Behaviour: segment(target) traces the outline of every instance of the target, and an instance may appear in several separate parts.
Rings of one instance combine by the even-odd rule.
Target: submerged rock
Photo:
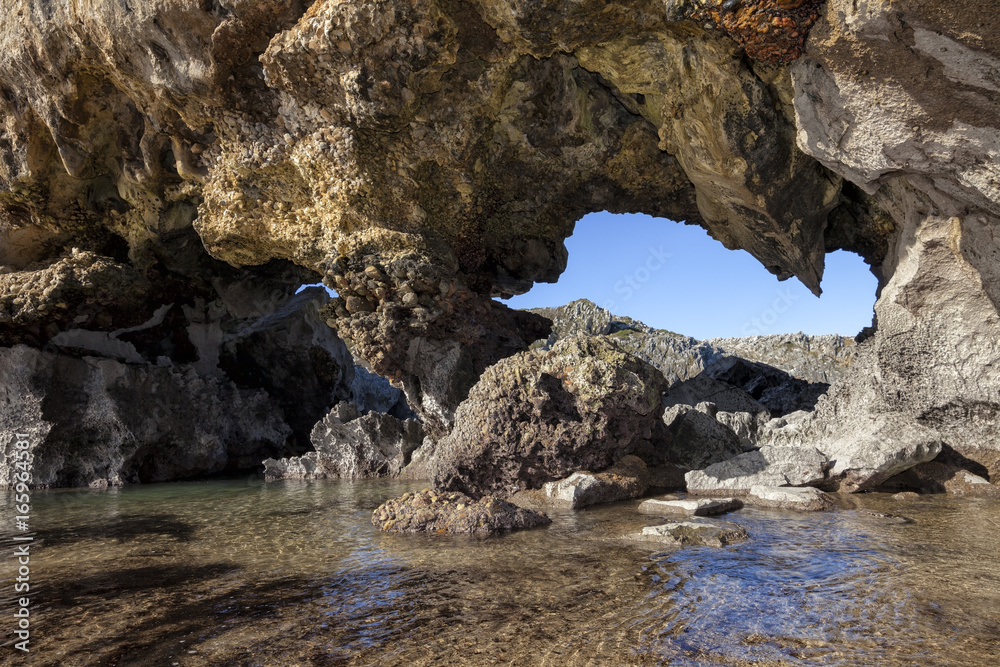
[[[371,521],[373,525],[383,531],[396,532],[427,532],[483,535],[541,526],[552,523],[547,516],[536,511],[519,507],[509,502],[490,496],[475,500],[462,493],[436,493],[428,488],[418,493],[408,493],[384,503],[374,511]]]
[[[834,499],[828,494],[818,489],[811,487],[785,487],[753,486],[745,499],[746,504],[756,507],[790,509],[806,511],[816,511],[832,509],[836,506]]]
[[[646,527],[640,532],[629,536],[631,540],[656,543],[673,546],[704,546],[723,547],[731,544],[749,539],[749,535],[743,527],[735,523],[719,521],[714,522],[694,521],[679,522]]]
[[[702,499],[678,499],[674,500],[652,499],[641,502],[637,511],[647,514],[672,515],[712,516],[737,510],[743,507],[743,503],[739,500],[734,498],[720,498],[710,499],[704,498]]]
[[[420,446],[424,438],[422,425],[415,418],[402,421],[391,415],[373,412],[362,415],[353,403],[340,403],[312,430],[312,441],[316,450],[300,457],[264,460],[265,480],[334,478],[351,479],[397,476],[410,461],[410,454]]]
[[[486,371],[456,414],[456,426],[451,435],[438,443],[435,453],[435,488],[465,492],[475,496],[490,494],[510,495],[522,489],[537,488],[581,470],[603,470],[627,454],[635,454],[654,464],[664,438],[660,401],[665,382],[659,371],[619,347],[608,337],[578,337],[557,342],[550,350],[531,350],[502,361]]]

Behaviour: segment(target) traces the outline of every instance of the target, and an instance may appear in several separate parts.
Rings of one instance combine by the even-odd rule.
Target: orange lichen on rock
[[[744,48],[748,56],[755,60],[770,63],[788,62],[800,58],[809,31],[820,15],[820,8],[825,0],[720,0],[706,3],[691,13],[692,18],[713,23],[727,33]]]

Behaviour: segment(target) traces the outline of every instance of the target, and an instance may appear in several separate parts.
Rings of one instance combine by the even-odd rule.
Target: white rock
[[[758,485],[751,488],[750,492],[746,499],[747,504],[760,507],[794,509],[809,511],[829,509],[835,505],[830,495],[813,487],[775,487]]]
[[[641,503],[638,508],[639,512],[650,514],[676,514],[700,516],[708,516],[720,514],[740,509],[744,503],[734,498],[699,498],[701,499],[669,500],[650,499]]]

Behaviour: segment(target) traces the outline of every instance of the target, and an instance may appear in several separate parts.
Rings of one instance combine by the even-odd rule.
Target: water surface
[[[19,656],[11,664],[53,665],[998,665],[1000,656],[1000,502],[927,496],[910,502],[877,495],[857,497],[857,510],[809,514],[748,509],[726,516],[749,530],[749,542],[723,549],[701,548],[667,551],[619,539],[657,520],[635,513],[636,501],[581,511],[553,511],[551,527],[485,539],[438,535],[379,534],[369,523],[371,511],[384,500],[422,485],[397,482],[311,482],[266,484],[251,480],[146,485],[106,491],[34,491],[32,516],[38,534],[32,548],[32,653],[26,661]],[[14,558],[6,557],[2,606],[13,611]],[[868,512],[892,512],[913,518],[911,524],[886,523]],[[4,657],[11,657],[9,621],[0,621],[7,640]],[[4,521],[3,541],[10,546],[13,526]],[[12,517],[11,498],[5,498],[4,517]]]

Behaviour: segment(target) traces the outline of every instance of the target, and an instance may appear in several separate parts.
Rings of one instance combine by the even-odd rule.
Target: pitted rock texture
[[[401,420],[391,415],[372,411],[362,415],[354,403],[344,402],[339,404],[313,428],[311,440],[315,450],[302,456],[277,459],[269,458],[263,462],[266,480],[291,479],[355,479],[397,476],[410,461],[410,455],[423,442],[424,434],[421,424],[415,419]]]
[[[565,239],[580,216],[590,211],[638,211],[701,225],[728,247],[746,249],[780,279],[794,276],[818,292],[825,253],[842,248],[861,254],[881,281],[874,326],[847,375],[819,405],[808,427],[818,448],[885,414],[898,414],[938,434],[940,441],[998,474],[1000,276],[997,71],[1000,66],[1000,14],[985,0],[954,6],[928,0],[741,0],[514,2],[507,0],[284,0],[193,2],[10,0],[0,34],[0,346],[86,345],[108,359],[131,364],[132,348],[150,363],[194,364],[199,374],[213,378],[218,290],[243,270],[249,279],[274,285],[276,266],[301,266],[298,285],[320,277],[340,294],[324,315],[377,372],[401,386],[435,438],[452,430],[458,407],[485,369],[548,335],[544,319],[511,311],[493,300],[557,278],[566,265]]]
[[[475,496],[494,494],[510,495],[522,489],[535,489],[580,470],[604,470],[626,454],[636,454],[648,463],[663,463],[666,436],[661,419],[661,395],[665,385],[662,375],[654,368],[618,347],[610,337],[579,337],[559,341],[549,350],[528,351],[504,360],[487,370],[457,412],[455,430],[437,445],[434,484],[437,489],[463,492]]]
[[[653,328],[629,317],[614,314],[586,299],[581,299],[556,308],[540,308],[530,311],[553,321],[553,330],[546,342],[549,346],[560,338],[578,335],[614,335],[620,344],[659,369],[671,385],[695,378],[714,365],[733,357],[779,369],[792,378],[814,384],[828,384],[844,376],[852,365],[856,348],[854,340],[835,335],[815,336],[792,334],[713,339],[702,341],[665,330]],[[721,410],[732,410],[718,402]]]
[[[429,489],[416,493],[408,493],[396,499],[389,500],[375,510],[371,519],[372,525],[384,531],[405,533],[422,532],[486,535],[547,525],[552,522],[545,514],[529,509],[522,508],[504,500],[489,496],[477,500],[461,493],[437,493]]]
[[[40,351],[22,345],[0,349],[0,401],[4,431],[0,446],[0,486],[13,486],[14,462],[13,433],[28,433],[32,458],[32,484],[37,487],[74,486],[106,487],[135,482],[156,482],[255,467],[262,458],[280,451],[291,432],[271,398],[261,390],[238,388],[227,380],[200,376],[194,368],[144,366],[91,357],[78,358]]]

